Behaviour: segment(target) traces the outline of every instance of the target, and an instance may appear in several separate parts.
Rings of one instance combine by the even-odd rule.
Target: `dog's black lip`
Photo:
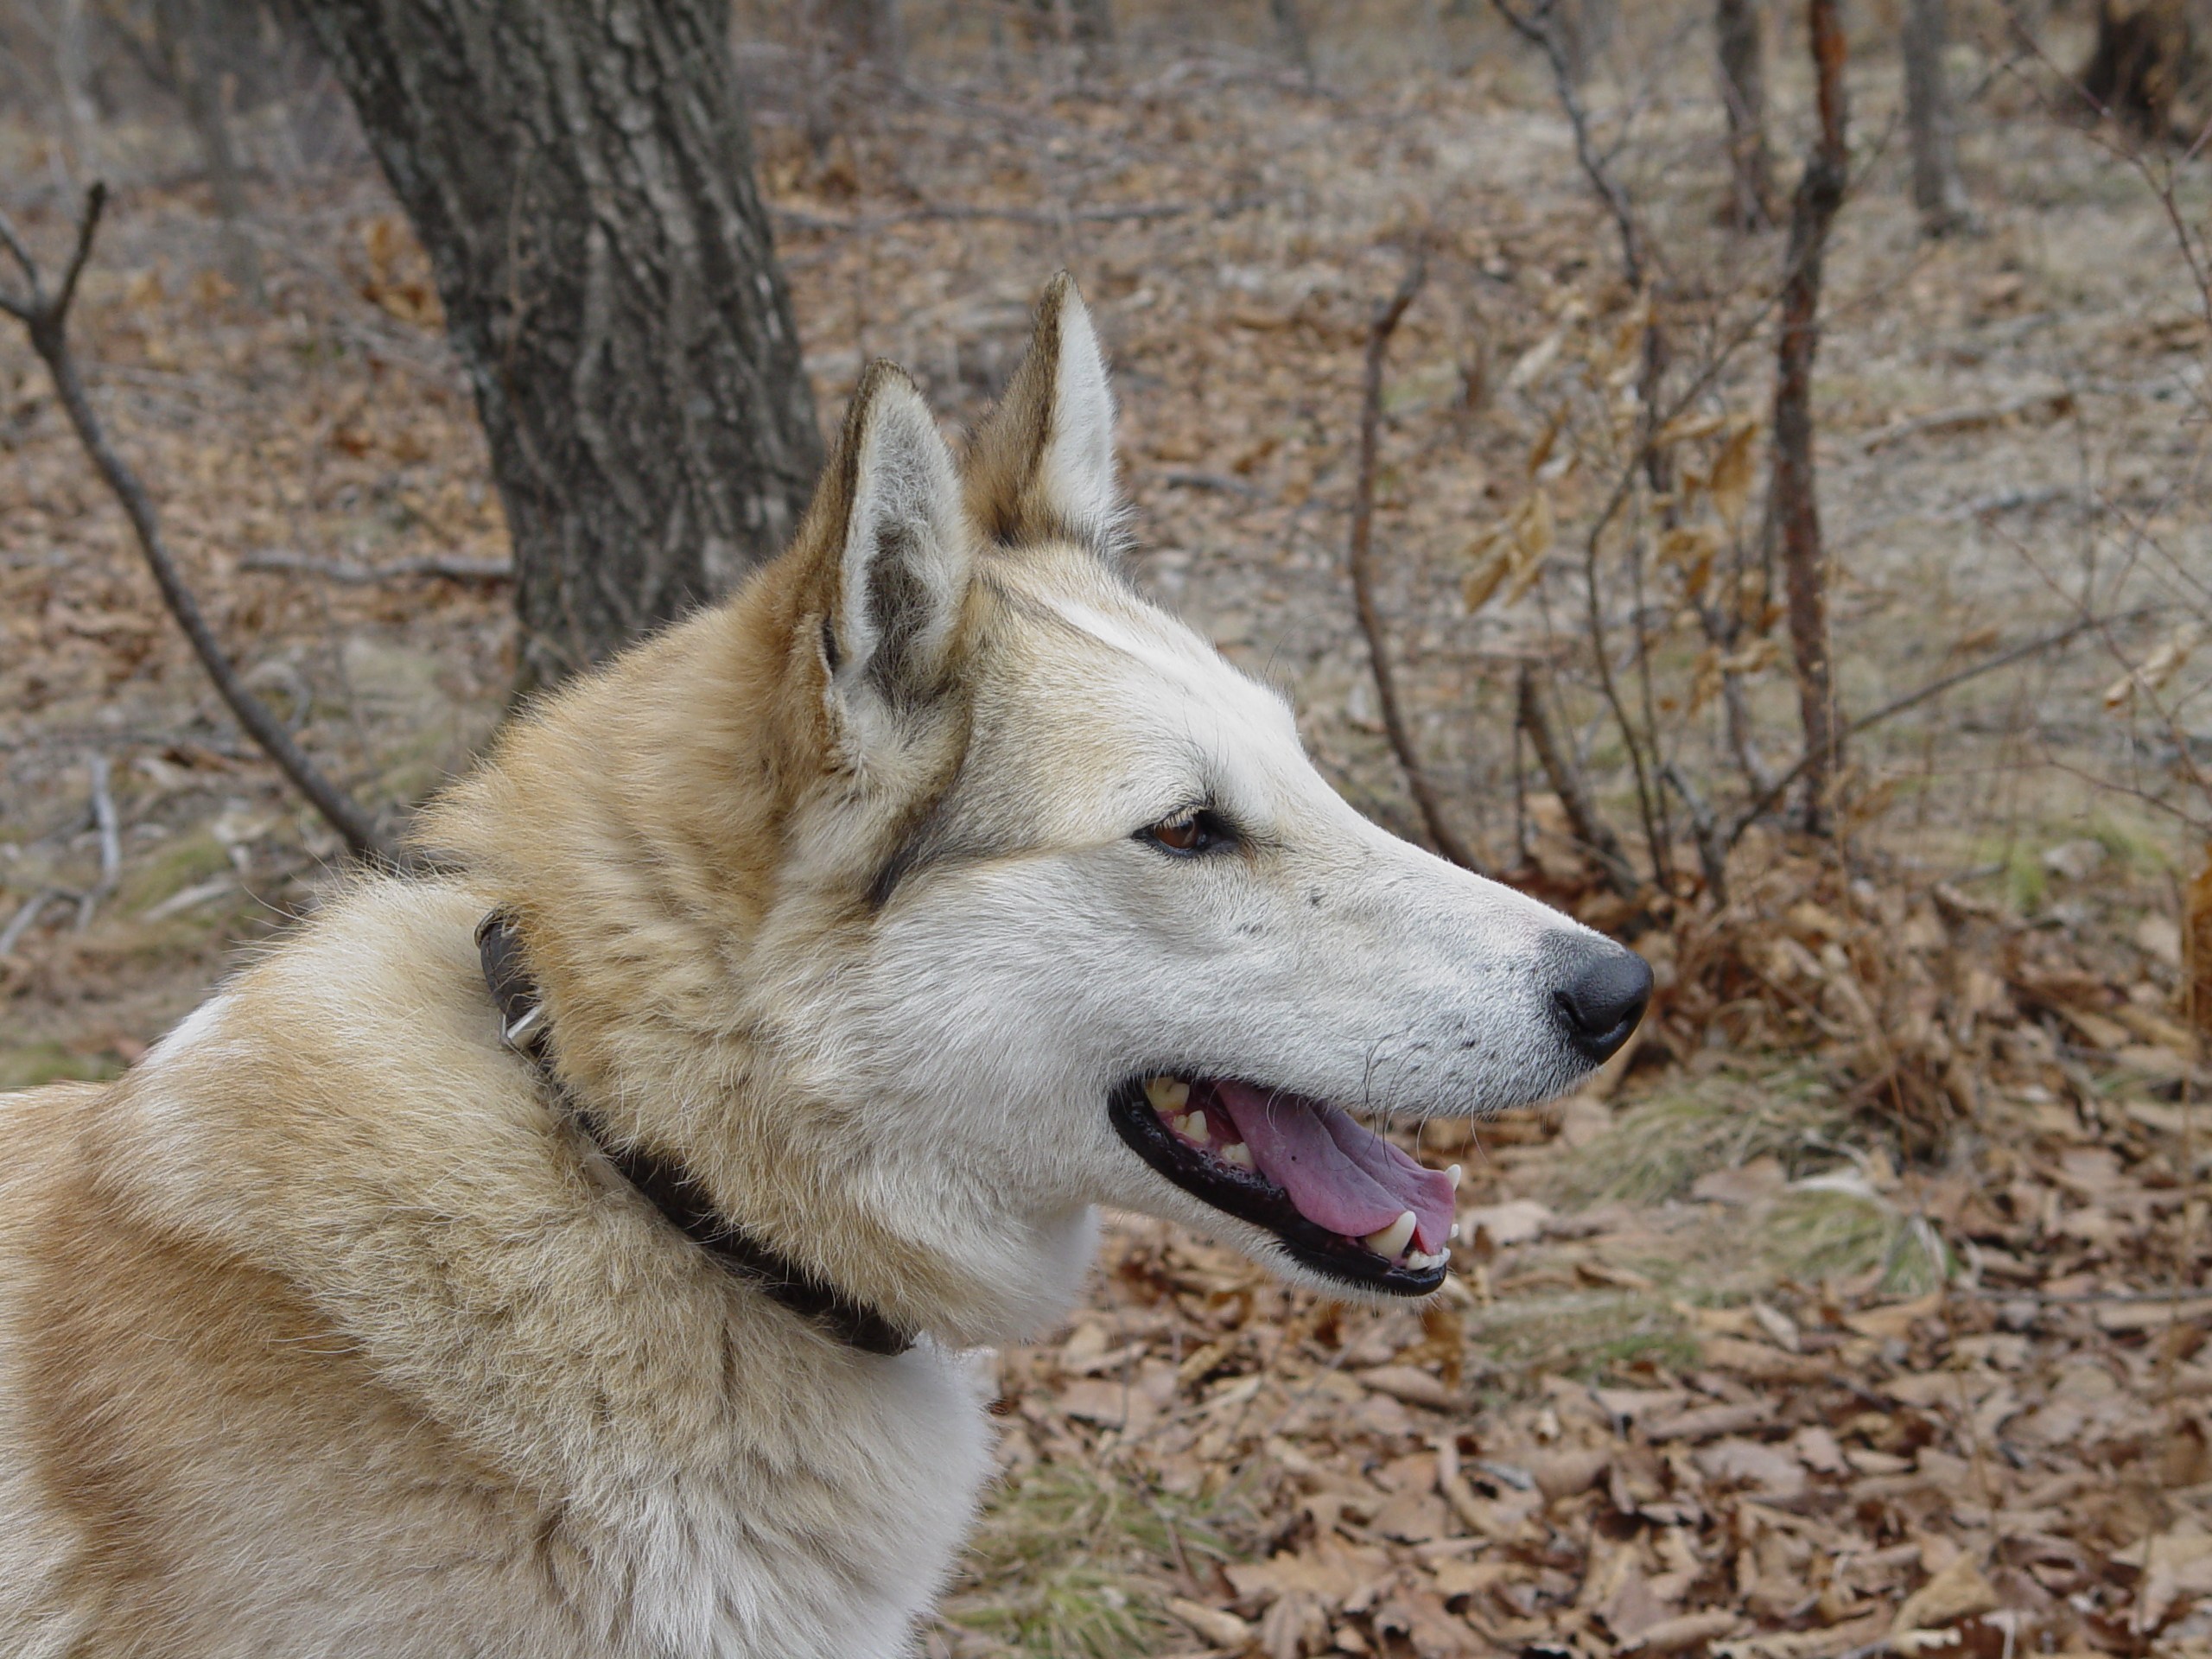
[[[1324,1229],[1300,1214],[1284,1192],[1255,1171],[1247,1174],[1200,1159],[1174,1135],[1151,1107],[1144,1090],[1145,1078],[1177,1074],[1166,1069],[1148,1071],[1126,1081],[1108,1095],[1108,1118],[1124,1141],[1157,1173],[1211,1206],[1271,1232],[1294,1259],[1317,1272],[1346,1284],[1409,1298],[1427,1296],[1440,1287],[1447,1273],[1445,1264],[1419,1270],[1386,1261],[1361,1243]]]

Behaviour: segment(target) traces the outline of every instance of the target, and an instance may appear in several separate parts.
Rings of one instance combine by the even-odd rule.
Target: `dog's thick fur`
[[[1287,709],[1135,594],[1118,571],[1110,398],[1088,315],[1063,279],[1009,395],[957,466],[912,385],[882,365],[864,377],[813,510],[791,550],[727,602],[648,642],[514,724],[491,760],[431,811],[424,839],[449,875],[366,878],[225,987],[111,1087],[61,1086],[0,1099],[0,1649],[13,1659],[286,1656],[865,1659],[902,1652],[956,1553],[988,1460],[974,1344],[1018,1339],[1061,1314],[1079,1288],[1101,1201],[1166,1214],[1284,1264],[1273,1238],[1163,1180],[1109,1130],[1102,1102],[1122,1079],[1179,1063],[1392,1113],[1472,1112],[1553,1092],[1588,1068],[1560,1039],[1548,976],[1592,935],[1390,838],[1347,810],[1304,761]],[[558,1077],[615,1139],[681,1160],[743,1228],[924,1338],[895,1358],[853,1351],[726,1270],[624,1185],[566,1120],[530,1061],[503,1048],[471,935],[492,906],[511,910],[549,1009]],[[1246,827],[1234,852],[1180,860],[1137,832],[1205,801]]]

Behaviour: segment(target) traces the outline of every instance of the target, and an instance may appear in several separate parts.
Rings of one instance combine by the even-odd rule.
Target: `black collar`
[[[547,1052],[550,1028],[538,988],[529,972],[512,913],[496,908],[483,918],[476,931],[483,975],[500,1017],[502,1042],[533,1062],[561,1109],[621,1175],[674,1226],[736,1274],[851,1347],[873,1354],[898,1355],[912,1347],[914,1338],[875,1309],[847,1295],[747,1233],[715,1209],[705,1190],[678,1161],[612,1142],[591,1113],[571,1097],[553,1071]]]

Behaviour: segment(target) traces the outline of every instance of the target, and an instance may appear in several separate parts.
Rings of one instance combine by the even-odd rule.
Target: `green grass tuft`
[[[1555,1197],[1570,1208],[1615,1202],[1643,1206],[1684,1196],[1700,1173],[1738,1165],[1772,1153],[1787,1163],[1808,1154],[1809,1136],[1824,1136],[1839,1128],[1844,1114],[1810,1079],[1783,1075],[1755,1087],[1716,1078],[1692,1082],[1654,1096],[1624,1112],[1611,1129],[1562,1162]]]
[[[1955,1269],[1955,1261],[1938,1235],[1923,1218],[1904,1215],[1874,1195],[1838,1189],[1802,1188],[1783,1195],[1766,1218],[1761,1235],[1767,1256],[1778,1274],[1806,1282],[1881,1271],[1877,1288],[1885,1294],[1908,1296],[1923,1294],[1942,1284]]]
[[[995,1492],[972,1539],[963,1581],[944,1605],[948,1624],[994,1640],[1001,1652],[1024,1659],[1134,1659],[1154,1652],[1168,1627],[1148,1579],[1175,1569],[1179,1548],[1184,1560],[1226,1555],[1205,1505],[1154,1490],[1133,1477],[1066,1464],[1041,1464],[1013,1477]]]
[[[1486,1360],[1504,1369],[1563,1375],[1584,1380],[1604,1380],[1649,1363],[1670,1370],[1694,1367],[1698,1348],[1681,1314],[1667,1301],[1648,1293],[1605,1290],[1567,1293],[1500,1301],[1469,1316],[1469,1332]]]
[[[69,1080],[105,1081],[119,1075],[124,1066],[113,1054],[90,1057],[72,1053],[59,1043],[48,1040],[16,1046],[0,1047],[0,1092],[32,1088],[51,1082]]]

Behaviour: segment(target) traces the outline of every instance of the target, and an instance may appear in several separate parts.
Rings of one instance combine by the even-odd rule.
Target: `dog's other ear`
[[[967,496],[971,518],[982,533],[1007,545],[1063,536],[1090,546],[1109,559],[1119,559],[1125,509],[1116,474],[1114,451],[1115,410],[1105,365],[1090,318],[1071,276],[1063,270],[1051,280],[1038,305],[1032,342],[999,404],[976,434],[966,461]]]
[[[854,397],[823,482],[828,598],[819,646],[830,673],[830,696],[850,715],[880,709],[899,721],[925,708],[943,689],[950,645],[967,594],[972,563],[972,538],[952,455],[919,391],[899,367],[880,359],[867,366]]]

